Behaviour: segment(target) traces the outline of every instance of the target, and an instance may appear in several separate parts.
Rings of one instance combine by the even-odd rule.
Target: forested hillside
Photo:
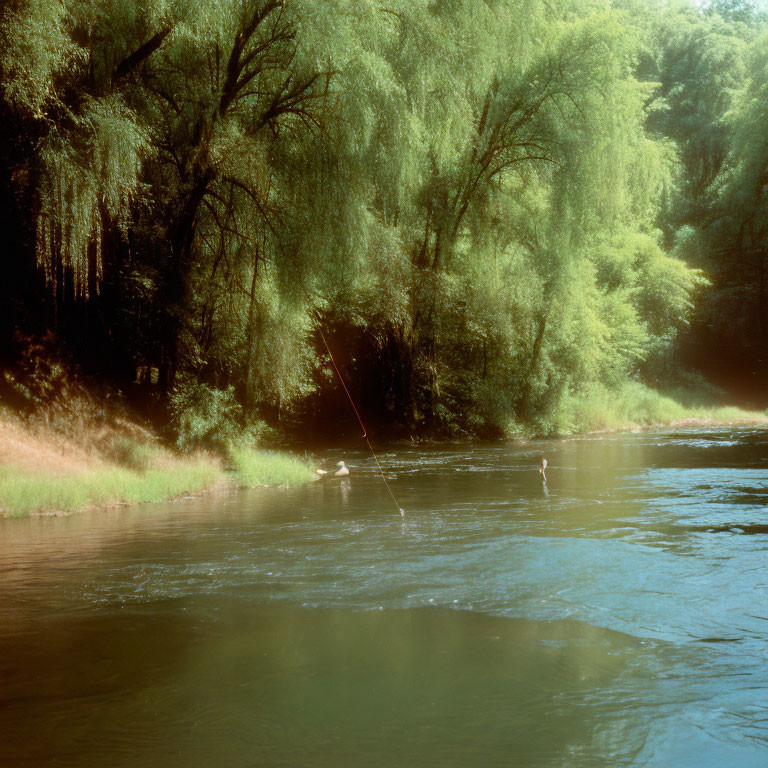
[[[569,403],[592,392],[604,397],[633,381],[658,386],[680,383],[682,366],[699,367],[725,385],[728,366],[751,378],[739,393],[753,398],[766,379],[768,301],[768,22],[758,6],[737,0],[708,3],[610,0],[5,0],[0,21],[0,209],[5,253],[0,293],[0,334],[5,362],[12,367],[26,339],[51,334],[81,370],[115,388],[188,444],[264,424],[317,430],[352,418],[323,343],[324,334],[367,422],[391,434],[500,434],[517,425],[540,433],[569,427]]]

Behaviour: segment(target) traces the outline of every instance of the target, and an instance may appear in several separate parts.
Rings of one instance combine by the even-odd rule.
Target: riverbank
[[[76,435],[69,436],[56,429],[37,424],[30,425],[8,413],[0,414],[0,517],[13,517],[34,514],[63,514],[91,507],[107,507],[136,503],[153,503],[210,492],[229,487],[250,487],[270,485],[296,485],[316,479],[307,460],[286,452],[259,450],[243,446],[233,450],[229,458],[202,451],[186,455],[171,450],[139,425],[124,421],[117,425],[81,425]]]
[[[225,452],[180,452],[164,444],[148,426],[123,415],[98,413],[95,408],[81,408],[77,418],[59,419],[22,418],[8,408],[0,411],[0,517],[15,517],[33,514],[64,514],[87,508],[109,507],[135,503],[153,503],[237,487],[294,486],[317,480],[309,459],[284,451],[265,450],[245,445],[234,446]],[[768,426],[768,416],[763,412],[712,403],[713,393],[691,388],[663,394],[636,382],[616,390],[594,388],[563,400],[560,409],[538,430],[510,429],[510,436],[549,436],[622,431],[668,426],[673,427],[747,425]]]
[[[614,432],[657,427],[678,427],[748,425],[768,426],[767,412],[746,409],[718,402],[723,394],[711,387],[680,387],[664,391],[654,390],[638,382],[630,382],[617,389],[594,386],[578,394],[565,397],[552,419],[548,434],[565,435],[599,432]]]

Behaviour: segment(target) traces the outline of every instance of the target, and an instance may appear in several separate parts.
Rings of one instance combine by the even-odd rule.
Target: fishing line
[[[384,473],[383,469],[369,439],[366,428],[354,401],[351,395],[333,355],[322,328],[318,322],[318,330],[339,380],[348,398],[363,431],[362,436],[365,440],[377,466],[382,479],[401,517],[405,518],[405,511],[399,504]]]
[[[350,402],[363,431],[363,436],[373,457],[383,481],[401,517],[405,519],[405,511],[399,504],[387,480],[382,467],[368,437],[367,431],[354,401],[349,391],[339,368],[332,353],[322,328],[319,317],[317,317],[317,328],[341,384]],[[297,268],[297,283],[307,299],[310,305],[314,304],[312,297],[301,279],[301,272],[291,254],[290,258]],[[280,237],[257,199],[251,195],[252,199],[259,209],[266,223],[275,236]]]

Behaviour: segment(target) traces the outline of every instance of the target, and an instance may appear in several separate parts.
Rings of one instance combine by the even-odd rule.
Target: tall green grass
[[[60,474],[27,471],[11,466],[0,466],[0,516],[12,517],[44,512],[68,512],[90,506],[107,506],[125,503],[161,502],[178,496],[200,492],[209,488],[224,477],[217,460],[209,456],[190,457],[185,460],[160,460],[160,454],[150,447],[125,442],[116,446],[113,458],[121,463],[85,472]],[[292,454],[241,447],[231,449],[230,454],[234,481],[243,486],[283,485],[294,486],[310,482],[315,478],[310,462]]]
[[[70,511],[89,506],[103,506],[124,503],[160,502],[177,496],[204,491],[222,477],[221,471],[215,463],[205,458],[179,463],[171,467],[140,472],[118,467],[110,467],[89,472],[62,475],[25,472],[15,467],[0,467],[0,515],[17,516],[38,512],[55,511]]]
[[[230,450],[230,457],[235,479],[240,485],[253,487],[267,485],[275,485],[294,486],[304,484],[316,479],[311,465],[308,460],[288,453],[254,449],[246,447],[235,447]]]
[[[753,424],[768,424],[766,413],[744,410],[736,407],[705,403],[707,398],[694,396],[697,393],[673,392],[674,396],[654,390],[638,382],[631,382],[618,389],[610,389],[597,385],[577,394],[566,396],[561,402],[552,420],[552,433],[567,434],[613,429],[617,430],[689,421],[699,421],[703,423]]]

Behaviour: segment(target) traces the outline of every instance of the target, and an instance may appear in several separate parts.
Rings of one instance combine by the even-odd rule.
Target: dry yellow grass
[[[42,423],[27,425],[10,414],[0,414],[0,516],[13,516],[34,513],[50,514],[71,511],[91,506],[108,506],[136,502],[155,502],[178,496],[199,493],[221,485],[224,479],[220,461],[215,457],[201,454],[180,456],[162,447],[141,427],[129,423],[89,425],[81,424],[71,429],[71,436]],[[125,435],[138,435],[142,440],[131,439]]]
[[[28,428],[10,418],[0,418],[0,465],[14,467],[24,471],[39,473],[49,472],[58,473],[74,473],[104,466],[104,460],[92,450],[86,450],[80,443],[61,434],[38,427]]]

